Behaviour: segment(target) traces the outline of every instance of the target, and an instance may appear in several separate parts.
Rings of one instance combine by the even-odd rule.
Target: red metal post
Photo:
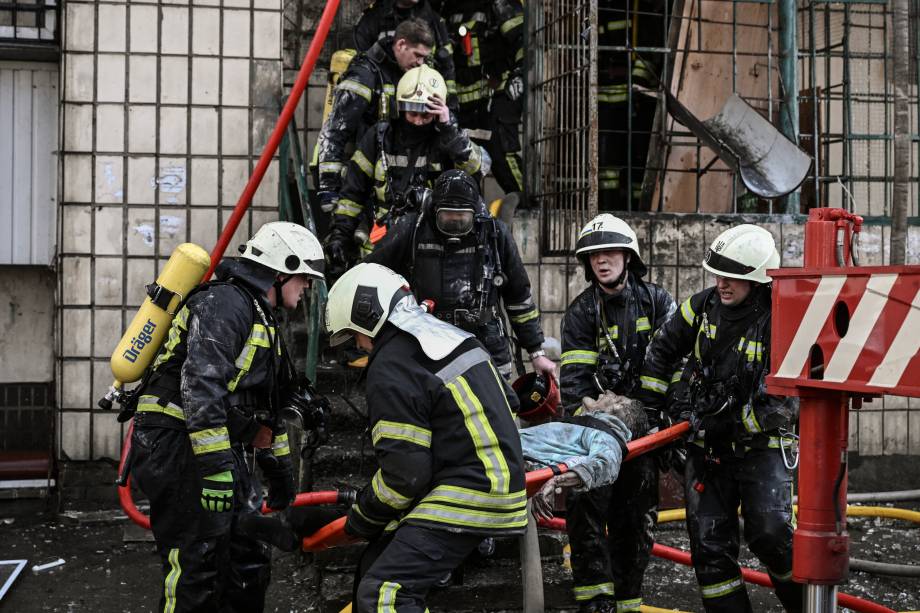
[[[801,393],[799,422],[800,434],[799,498],[798,523],[793,542],[793,578],[797,581],[814,585],[836,585],[845,582],[848,574],[849,542],[846,530],[846,493],[847,489],[846,460],[848,436],[848,394],[835,390],[808,390]],[[860,219],[839,209],[820,208],[811,210],[805,228],[804,269],[840,267],[852,264],[852,239],[850,223],[854,224],[853,230],[858,232]]]

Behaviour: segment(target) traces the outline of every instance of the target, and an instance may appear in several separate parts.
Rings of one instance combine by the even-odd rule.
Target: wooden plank
[[[775,98],[778,91],[778,65],[771,71],[766,70],[767,55],[770,33],[768,26],[771,11],[774,28],[778,22],[775,5],[731,3],[711,0],[698,0],[685,2],[678,51],[675,58],[671,92],[698,118],[707,119],[715,115],[734,90],[745,99],[766,99],[770,91]],[[706,167],[717,156],[704,146],[697,155],[696,147],[668,145],[664,184],[656,186],[652,209],[675,212],[695,212],[698,198],[700,212],[720,213],[734,210],[732,199],[733,175],[721,161],[715,161],[707,173],[697,178],[697,171]],[[667,123],[670,130],[688,131],[669,117]],[[778,42],[774,33],[773,58],[775,63]],[[732,49],[735,41],[738,53],[734,67]],[[768,84],[768,72],[772,72],[772,91]],[[733,40],[732,22],[741,24],[734,33]],[[692,137],[679,137],[684,142]],[[753,107],[761,104],[752,100]]]
[[[13,179],[12,257],[13,264],[29,264],[31,248],[32,187],[31,183],[32,161],[32,70],[14,70],[13,112]]]
[[[12,183],[13,161],[13,71],[9,69],[0,69],[0,264],[12,264],[12,240],[13,198]]]
[[[55,252],[57,184],[58,170],[57,146],[58,126],[58,70],[38,70],[33,73],[33,110],[34,116],[32,142],[32,178],[31,263],[37,265],[52,265]]]

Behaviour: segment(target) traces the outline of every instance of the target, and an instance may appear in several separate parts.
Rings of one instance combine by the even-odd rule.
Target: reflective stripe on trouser
[[[426,609],[425,601],[430,588],[447,573],[453,570],[475,549],[482,537],[478,535],[453,532],[410,525],[403,525],[390,537],[385,536],[368,546],[359,564],[359,573],[365,569],[363,576],[357,577],[356,613],[398,612],[403,613],[423,613]]]
[[[685,472],[685,494],[687,502],[687,523],[694,566],[707,613],[730,613],[752,611],[745,587],[734,582],[741,577],[737,561],[740,545],[740,524],[737,512],[740,503],[744,525],[744,537],[749,549],[768,568],[775,579],[775,592],[787,611],[797,612],[802,610],[802,586],[787,579],[792,567],[792,554],[791,473],[785,467],[778,449],[749,449],[742,458],[723,457],[719,464],[706,463],[704,451],[697,446],[689,445]],[[703,491],[699,493],[693,485],[703,482]]]
[[[617,481],[611,485],[580,494],[570,494],[567,499],[567,529],[572,551],[571,562],[576,586],[600,585],[609,582],[616,588],[612,591],[618,601],[632,601],[641,598],[643,576],[649,561],[652,543],[652,530],[657,519],[658,473],[656,457],[651,454],[623,464]]]
[[[234,509],[232,513],[210,513],[202,509],[200,503],[201,486],[188,434],[182,430],[137,424],[132,437],[134,460],[132,474],[138,486],[149,498],[152,529],[162,561],[163,574],[160,610],[174,612],[207,610],[218,608],[223,611],[261,611],[270,576],[270,546],[243,537],[234,528],[240,515],[258,513],[261,502],[261,486],[249,472],[240,445],[232,446],[235,481]]]

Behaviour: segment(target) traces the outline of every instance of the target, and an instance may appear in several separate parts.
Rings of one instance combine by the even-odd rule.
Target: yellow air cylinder
[[[140,379],[158,351],[169,328],[178,306],[189,292],[199,284],[210,264],[210,255],[201,247],[192,243],[184,243],[176,247],[157,279],[156,284],[148,287],[148,295],[113,352],[110,361],[111,370],[116,380],[112,387],[120,389],[124,383],[130,383]],[[157,286],[166,291],[155,302]]]
[[[339,80],[346,70],[357,53],[355,49],[342,49],[333,53],[330,62],[324,108],[323,118],[324,123],[332,109],[334,89]]]

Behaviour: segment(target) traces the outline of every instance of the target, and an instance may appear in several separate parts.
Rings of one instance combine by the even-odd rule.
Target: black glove
[[[339,232],[332,231],[326,240],[325,245],[326,260],[328,268],[326,272],[328,276],[335,277],[339,276],[347,270],[348,266],[347,248],[348,242]]]
[[[268,484],[268,496],[266,502],[269,508],[276,510],[286,509],[294,499],[296,494],[293,475],[293,469],[290,454],[282,456],[275,456],[270,448],[256,449],[255,455],[256,460]]]
[[[339,198],[339,193],[332,191],[321,191],[317,193],[317,195],[319,201],[320,207],[323,212],[330,213],[334,212],[338,204]]]

